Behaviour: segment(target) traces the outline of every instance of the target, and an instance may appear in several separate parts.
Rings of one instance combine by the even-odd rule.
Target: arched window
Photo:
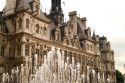
[[[46,35],[47,33],[47,28],[45,26],[43,29],[43,35]]]
[[[21,45],[17,45],[17,56],[21,55]]]
[[[36,12],[39,13],[39,5],[36,5]]]
[[[29,19],[26,19],[26,28],[30,28],[29,27],[30,22]]]
[[[40,29],[38,23],[36,26],[36,32],[38,35],[40,31],[38,30]]]
[[[19,18],[18,22],[19,24],[19,28],[22,28],[22,18]]]
[[[29,45],[25,45],[25,55],[28,56],[29,56]]]
[[[1,56],[4,56],[4,51],[5,51],[4,47],[1,47]]]

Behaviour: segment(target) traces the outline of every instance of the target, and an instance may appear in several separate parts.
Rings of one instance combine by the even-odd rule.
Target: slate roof
[[[30,2],[33,0],[17,0],[16,5],[16,6],[15,10],[26,9],[30,8],[31,10]]]

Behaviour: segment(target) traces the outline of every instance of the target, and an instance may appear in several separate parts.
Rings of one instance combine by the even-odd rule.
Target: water
[[[22,63],[20,67],[13,68],[10,75],[7,73],[3,73],[2,83],[86,83],[90,83],[90,75],[91,74],[93,79],[91,79],[92,80],[96,79],[95,78],[95,75],[96,73],[94,69],[90,70],[90,68],[91,67],[87,66],[87,73],[81,72],[81,64],[79,63],[75,63],[74,58],[75,57],[71,57],[72,59],[71,63],[70,61],[70,57],[65,58],[68,60],[65,60],[64,57],[64,51],[60,51],[59,47],[57,50],[53,47],[52,46],[51,51],[48,52],[47,55],[44,55],[44,60],[43,62],[39,67],[37,63],[38,61],[38,57],[36,53],[33,58],[26,58],[26,62],[25,67]],[[100,80],[100,77],[98,73],[98,80]]]

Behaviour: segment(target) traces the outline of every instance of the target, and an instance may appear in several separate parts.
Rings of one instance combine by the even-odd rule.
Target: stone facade
[[[25,66],[26,57],[31,58],[29,57],[33,57],[34,54],[38,54],[39,59],[38,61],[38,65],[40,65],[43,61],[43,55],[44,55],[50,50],[51,46],[53,46],[59,48],[65,52],[65,56],[71,57],[75,57],[75,62],[78,62],[82,64],[82,72],[86,72],[87,66],[96,70],[96,75],[101,78],[100,79],[99,83],[107,83],[107,80],[110,80],[110,83],[116,83],[115,73],[114,52],[111,48],[111,46],[109,40],[108,42],[106,37],[100,37],[93,32],[93,34],[91,34],[91,28],[86,26],[86,21],[87,21],[86,17],[81,18],[77,16],[77,12],[75,11],[69,13],[69,20],[66,22],[64,22],[64,17],[61,6],[61,0],[51,0],[52,4],[52,6],[50,14],[43,13],[41,9],[40,8],[40,0],[11,0],[6,0],[6,5],[4,9],[0,14],[0,75],[5,72],[10,72],[13,67],[19,66],[23,63]]]

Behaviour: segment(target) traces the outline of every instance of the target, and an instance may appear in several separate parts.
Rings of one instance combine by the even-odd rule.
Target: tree
[[[116,79],[117,83],[124,83],[124,77],[122,73],[118,70],[116,70]]]

